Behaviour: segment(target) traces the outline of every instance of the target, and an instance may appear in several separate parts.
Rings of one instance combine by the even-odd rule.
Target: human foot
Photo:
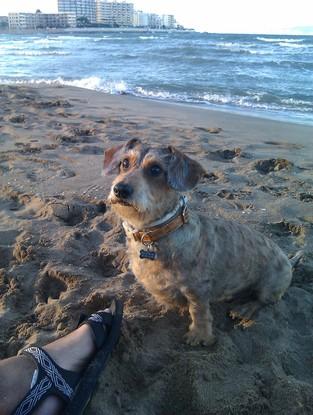
[[[22,355],[14,359],[23,359],[23,365],[28,364],[27,371],[19,375],[27,378],[31,376],[30,371],[34,372],[37,363],[37,380],[28,393],[29,383],[27,388],[23,385],[25,397],[13,413],[24,415],[31,413],[38,415],[54,415],[63,412],[64,405],[72,399],[76,385],[82,373],[93,358],[100,359],[101,366],[96,367],[99,374],[118,338],[122,316],[122,304],[114,301],[109,309],[94,314],[82,325],[76,330],[68,335],[49,344],[43,348],[32,347],[25,350]],[[11,409],[4,413],[12,413]],[[93,392],[89,390],[89,396]],[[100,355],[104,350],[105,354]],[[83,400],[86,401],[86,395]]]

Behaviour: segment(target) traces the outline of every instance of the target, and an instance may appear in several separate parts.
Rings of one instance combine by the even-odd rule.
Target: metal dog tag
[[[155,260],[156,256],[156,252],[141,249],[140,252],[140,259],[146,259]]]

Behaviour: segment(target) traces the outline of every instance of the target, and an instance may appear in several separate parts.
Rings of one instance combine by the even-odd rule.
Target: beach
[[[111,95],[70,86],[28,85],[0,85],[0,326],[0,358],[5,358],[32,344],[42,345],[68,333],[76,327],[80,314],[93,312],[107,305],[114,296],[123,299],[125,306],[125,317],[120,342],[101,378],[85,414],[226,415],[260,414],[297,415],[313,413],[313,329],[312,320],[313,298],[313,126],[303,124],[278,121],[189,105],[155,101],[128,95]],[[213,328],[219,341],[212,348],[187,346],[183,341],[190,317],[162,309],[137,281],[129,269],[121,223],[106,203],[112,177],[101,175],[104,150],[133,138],[138,138],[153,145],[173,145],[201,163],[207,172],[206,178],[188,195],[190,208],[212,217],[221,217],[249,225],[275,241],[289,257],[302,249],[304,258],[295,271],[291,286],[278,304],[264,308],[253,326],[246,330],[236,328],[228,315],[230,304],[213,304]]]

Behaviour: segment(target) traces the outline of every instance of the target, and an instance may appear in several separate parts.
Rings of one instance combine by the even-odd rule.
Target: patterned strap
[[[53,359],[42,349],[38,347],[30,347],[22,351],[23,354],[31,356],[36,363],[38,368],[38,377],[36,382],[12,414],[17,415],[24,415],[31,414],[34,409],[39,405],[39,403],[49,395],[56,395],[62,398],[66,402],[70,401],[73,395],[75,386],[79,378],[79,374],[69,371],[63,369],[55,363]]]
[[[96,313],[92,314],[83,324],[88,324],[91,328],[92,329],[97,350],[99,350],[103,345],[106,339],[112,323],[112,318],[113,318],[112,314],[111,314],[106,311],[101,310]],[[104,326],[106,326],[106,331],[104,327]]]

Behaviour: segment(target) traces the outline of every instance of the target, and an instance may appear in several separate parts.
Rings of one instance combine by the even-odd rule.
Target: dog
[[[109,149],[105,152],[103,170],[104,174],[116,174],[108,198],[113,210],[122,218],[126,235],[131,269],[136,277],[159,303],[169,308],[177,307],[183,311],[187,309],[192,320],[185,341],[191,345],[213,345],[216,339],[212,331],[212,316],[209,304],[224,301],[231,301],[245,292],[250,292],[248,300],[231,311],[230,316],[237,320],[237,324],[245,328],[253,323],[252,317],[264,306],[278,302],[292,282],[292,266],[287,257],[277,245],[263,235],[244,225],[218,218],[208,218],[188,208],[186,197],[181,195],[194,188],[206,172],[198,162],[190,158],[172,146],[156,148],[150,147],[135,138],[126,143]]]

